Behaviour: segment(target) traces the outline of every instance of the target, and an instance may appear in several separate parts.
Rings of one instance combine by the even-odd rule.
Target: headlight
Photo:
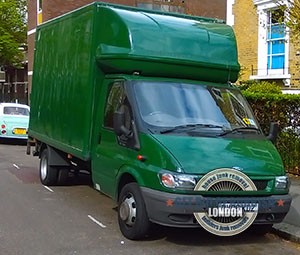
[[[174,172],[167,171],[163,171],[159,173],[160,182],[164,185],[162,186],[164,186],[168,188],[186,190],[193,190],[197,182],[196,177],[197,176],[191,175],[178,173]]]
[[[279,176],[275,178],[275,189],[280,190],[288,189],[289,187],[289,180],[288,176]]]

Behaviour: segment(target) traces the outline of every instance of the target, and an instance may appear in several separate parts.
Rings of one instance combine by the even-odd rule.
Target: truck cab
[[[148,228],[145,220],[167,226],[196,227],[200,225],[213,234],[229,236],[240,233],[253,224],[262,231],[270,230],[272,224],[282,221],[290,205],[290,198],[287,192],[289,184],[279,155],[274,146],[263,133],[247,102],[237,87],[230,84],[217,84],[206,82],[157,78],[147,78],[136,75],[119,77],[114,82],[110,76],[107,89],[107,100],[103,110],[104,114],[100,142],[96,147],[93,164],[93,180],[96,188],[119,201],[119,224],[124,235],[134,239],[137,232]],[[138,216],[138,203],[143,218],[141,226],[136,220]],[[237,216],[239,210],[242,215]],[[277,205],[283,201],[283,205]]]

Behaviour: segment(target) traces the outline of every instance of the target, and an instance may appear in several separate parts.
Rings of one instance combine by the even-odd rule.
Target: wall
[[[56,17],[65,13],[83,6],[95,1],[89,0],[43,0],[43,21],[47,21],[48,20]],[[103,0],[100,2],[105,2],[114,3],[132,6],[135,6],[135,0]]]
[[[225,0],[185,0],[187,1],[183,1],[185,5],[186,12],[187,14],[204,16],[207,17],[211,17],[226,20],[226,9],[227,1]]]
[[[296,40],[295,38],[291,37],[290,52],[290,65],[291,83],[293,88],[295,88],[300,89],[300,43],[299,41],[300,39]]]
[[[258,16],[254,5],[252,0],[235,0],[235,3],[233,5],[234,25],[233,27],[236,35],[238,48],[239,60],[241,67],[241,75],[240,80],[248,80],[252,72],[252,68],[257,69],[258,30]]]

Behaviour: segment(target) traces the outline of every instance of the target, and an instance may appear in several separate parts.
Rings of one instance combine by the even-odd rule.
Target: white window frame
[[[250,76],[250,79],[254,79],[258,80],[263,79],[283,79],[285,84],[286,85],[290,85],[290,80],[291,76],[289,72],[289,55],[290,41],[289,30],[286,26],[285,35],[285,51],[284,68],[280,69],[268,69],[268,43],[267,39],[268,19],[268,12],[273,10],[278,9],[278,1],[277,3],[273,0],[253,0],[253,1],[257,8],[258,18],[258,48],[257,69],[257,74]],[[281,3],[283,5],[289,5],[289,0],[282,0]]]
[[[232,26],[234,25],[235,19],[234,20],[233,5],[235,4],[235,0],[227,0],[227,6],[226,10],[227,8],[226,15],[226,24]]]

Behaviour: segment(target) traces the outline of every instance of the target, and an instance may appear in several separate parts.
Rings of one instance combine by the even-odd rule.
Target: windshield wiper
[[[230,134],[241,132],[247,132],[251,131],[249,132],[253,131],[260,134],[261,132],[261,130],[255,127],[237,127],[239,128],[230,129],[232,130],[227,130],[217,136],[224,136]]]
[[[196,127],[207,128],[219,128],[223,129],[224,127],[224,126],[209,124],[187,124],[183,125],[179,125],[168,129],[162,130],[159,132],[162,134],[170,133],[176,131],[181,130],[183,131],[198,128]]]

